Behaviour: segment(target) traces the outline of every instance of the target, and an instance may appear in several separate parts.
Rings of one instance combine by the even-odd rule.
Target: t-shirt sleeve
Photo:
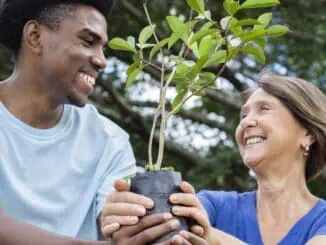
[[[114,191],[114,181],[118,179],[122,179],[129,176],[136,174],[136,168],[135,159],[132,148],[129,141],[129,137],[125,137],[118,140],[112,144],[108,144],[105,150],[108,154],[104,153],[100,161],[104,161],[108,166],[100,182],[99,188],[97,192],[96,201],[96,211],[98,216],[102,210],[104,206],[107,196]],[[112,155],[112,150],[116,151]],[[119,147],[116,146],[119,145]]]
[[[218,215],[218,210],[221,208],[219,208],[221,205],[223,197],[223,192],[219,191],[209,191],[203,190],[205,191],[200,191],[197,195],[198,198],[202,204],[206,211],[209,217],[211,225],[215,227],[216,227],[216,223]]]

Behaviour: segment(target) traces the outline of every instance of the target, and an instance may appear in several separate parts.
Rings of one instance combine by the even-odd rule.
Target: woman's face
[[[242,157],[245,164],[256,172],[262,169],[267,169],[273,166],[278,170],[286,168],[283,163],[286,162],[292,163],[297,159],[302,157],[302,151],[300,147],[303,143],[305,139],[306,131],[297,121],[286,107],[275,97],[265,92],[263,89],[259,88],[249,98],[242,108],[241,113],[241,120],[236,131],[236,140]]]

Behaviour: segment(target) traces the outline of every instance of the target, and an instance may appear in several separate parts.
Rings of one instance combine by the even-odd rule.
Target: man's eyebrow
[[[101,36],[97,33],[86,27],[87,28],[83,28],[80,32],[81,33],[86,33],[91,36],[94,40],[99,41],[103,41],[104,44],[105,42],[105,44],[109,41],[106,39],[103,40]]]

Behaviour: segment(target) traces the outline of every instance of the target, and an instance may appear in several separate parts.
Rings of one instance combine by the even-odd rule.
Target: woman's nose
[[[242,128],[255,127],[259,124],[258,123],[256,119],[251,117],[250,118],[248,117],[249,118],[244,118],[241,122],[240,124],[241,128]]]

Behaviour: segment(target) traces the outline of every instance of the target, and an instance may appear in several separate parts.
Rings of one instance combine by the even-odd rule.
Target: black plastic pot
[[[172,205],[168,199],[171,194],[180,192],[180,186],[182,179],[180,172],[168,171],[149,171],[149,172],[138,174],[131,181],[131,190],[132,192],[144,195],[150,198],[154,201],[155,205],[153,209],[147,211],[147,215],[159,213],[171,212]],[[151,244],[166,240],[173,237],[173,235],[178,234],[182,230],[189,230],[188,220],[183,217],[175,216],[179,221],[181,225],[177,230],[166,235],[152,242]]]

